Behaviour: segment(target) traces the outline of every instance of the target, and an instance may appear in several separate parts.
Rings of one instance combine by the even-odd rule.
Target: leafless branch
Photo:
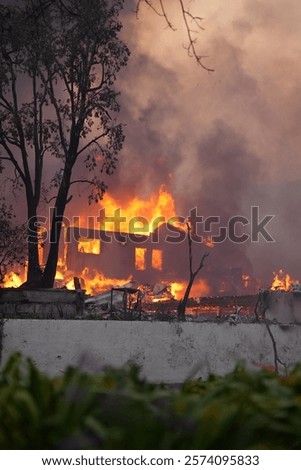
[[[142,3],[146,3],[158,16],[164,17],[164,14],[158,10],[154,7],[151,0],[138,0],[136,10],[136,15],[137,19],[139,17],[139,13],[140,9]]]
[[[203,268],[205,259],[209,256],[209,253],[205,253],[202,257],[199,265],[197,269],[193,272],[193,264],[192,247],[191,228],[189,223],[187,223],[187,232],[189,251],[189,272],[190,274],[189,279],[183,299],[180,300],[178,306],[178,319],[181,321],[185,321],[185,314],[187,302],[189,298],[190,292],[196,277],[200,270]]]
[[[259,310],[265,324],[268,333],[272,342],[273,351],[274,355],[274,363],[275,371],[278,375],[279,371],[278,364],[283,365],[286,375],[288,374],[287,368],[287,364],[283,362],[280,358],[278,354],[277,345],[276,341],[270,327],[270,321],[266,317],[266,312],[268,309],[268,301],[269,291],[265,290],[260,292],[255,308],[255,315],[257,320],[259,320],[258,310]]]
[[[185,7],[184,0],[178,0],[179,3],[184,24],[188,38],[188,45],[183,47],[187,50],[190,57],[194,57],[197,62],[202,68],[208,72],[214,72],[214,69],[208,67],[204,64],[204,60],[206,56],[199,54],[196,47],[197,39],[192,35],[198,34],[199,30],[204,31],[204,27],[201,24],[204,18],[193,14]],[[138,18],[142,3],[148,5],[156,14],[164,19],[167,25],[171,30],[175,31],[176,29],[171,22],[164,6],[164,0],[158,0],[160,5],[160,10],[154,5],[152,0],[138,0],[136,8],[136,16],[138,20]],[[191,27],[191,23],[197,27],[197,30],[195,30]]]
[[[163,18],[164,18],[165,21],[167,25],[171,30],[176,31],[176,29],[171,22],[167,14],[164,6],[164,2],[163,0],[159,0],[160,6],[160,10],[159,10],[154,6],[152,1],[150,0],[139,0],[137,3],[136,11],[136,15],[137,19],[138,19],[140,7],[142,2],[143,2],[151,8],[155,13],[157,15]]]
[[[196,276],[203,267],[205,258],[209,256],[209,253],[206,253],[203,255],[198,268],[194,271],[193,272],[192,257],[192,243],[191,232],[191,228],[189,223],[187,223],[187,232],[189,248],[189,261],[190,277],[196,277]]]
[[[279,373],[278,364],[280,364],[284,367],[286,375],[288,374],[287,367],[287,366],[280,358],[278,354],[277,345],[276,341],[271,330],[268,320],[267,320],[264,315],[264,320],[267,330],[272,342],[272,344],[274,355],[274,361],[275,371],[277,374]]]
[[[188,17],[192,20],[198,25],[199,29],[204,29],[199,25],[200,17],[196,17],[191,14],[185,9],[184,5],[183,0],[179,0],[182,12],[182,16],[184,21],[188,37],[189,43],[187,49],[190,56],[195,58],[198,64],[205,70],[209,72],[214,72],[214,69],[212,69],[203,64],[203,60],[206,56],[199,55],[197,51],[195,46],[196,44],[196,39],[192,37],[193,31],[188,23]]]

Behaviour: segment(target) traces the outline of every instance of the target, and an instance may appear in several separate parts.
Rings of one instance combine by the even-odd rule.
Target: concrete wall
[[[266,300],[266,304],[267,308],[266,313],[266,318],[272,321],[276,321],[282,323],[290,323],[301,324],[301,291],[292,292],[274,291],[270,292],[269,290]]]
[[[59,374],[69,365],[80,365],[89,370],[100,370],[104,365],[121,366],[128,361],[133,361],[141,365],[143,375],[153,382],[180,383],[191,375],[206,378],[209,373],[224,374],[232,370],[238,360],[245,360],[249,367],[274,366],[274,360],[272,344],[265,325],[261,323],[240,323],[233,326],[226,322],[220,324],[211,322],[201,323],[134,322],[79,320],[37,320],[12,319],[4,322],[2,360],[2,364],[13,351],[19,351],[33,359],[39,368],[52,375]],[[301,325],[271,325],[271,330],[276,341],[279,357],[289,366],[301,360]]]
[[[80,290],[56,289],[39,289],[5,288],[0,290],[0,311],[3,316],[13,317],[25,315],[29,315],[36,318],[71,318],[83,315],[84,311],[84,291]]]

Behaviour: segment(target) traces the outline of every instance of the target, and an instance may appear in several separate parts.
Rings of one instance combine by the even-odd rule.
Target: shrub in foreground
[[[50,378],[39,371],[31,360],[22,358],[19,354],[13,354],[0,374],[0,449],[7,449],[301,449],[301,365],[297,366],[287,377],[280,377],[269,371],[250,372],[239,364],[232,373],[222,377],[211,377],[206,381],[189,381],[179,389],[171,389],[165,386],[149,384],[139,377],[139,368],[133,365],[120,369],[107,368],[102,374],[88,374],[76,368],[70,368],[60,377]]]

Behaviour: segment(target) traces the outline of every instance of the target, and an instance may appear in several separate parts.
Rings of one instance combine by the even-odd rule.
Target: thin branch
[[[274,361],[275,371],[278,375],[279,371],[278,366],[278,363],[282,365],[284,367],[286,375],[288,374],[287,367],[287,366],[280,358],[278,354],[277,348],[277,344],[275,339],[271,331],[271,329],[268,320],[267,320],[264,315],[264,321],[269,335],[271,339],[273,348],[274,356]]]
[[[209,256],[209,253],[205,253],[202,257],[200,264],[198,268],[195,272],[194,275],[197,275],[199,271],[203,268],[204,264],[204,260]]]
[[[184,6],[183,1],[184,0],[179,0],[182,12],[182,16],[185,24],[188,37],[189,41],[189,44],[187,48],[189,55],[195,57],[196,60],[199,65],[205,70],[209,72],[214,72],[214,69],[209,68],[203,64],[203,62],[204,56],[199,55],[197,52],[195,47],[196,41],[197,40],[192,37],[192,31],[188,23],[187,17],[193,18],[194,19],[193,15],[187,12],[187,11]],[[195,17],[195,18],[199,18],[200,17]]]
[[[8,106],[3,103],[0,102],[0,106],[4,108],[5,110],[10,111],[12,110],[8,107]],[[1,96],[0,99],[2,99]]]
[[[194,57],[199,65],[205,70],[209,72],[214,72],[214,69],[208,67],[203,63],[203,59],[207,56],[200,55],[197,51],[196,46],[196,40],[192,35],[199,32],[192,29],[188,21],[195,24],[199,30],[205,30],[201,23],[204,18],[194,15],[187,10],[184,4],[184,0],[176,0],[180,3],[181,12],[185,27],[188,38],[188,46],[184,48],[187,50],[190,57]],[[138,0],[136,8],[136,18],[139,19],[139,12],[141,8],[141,4],[143,3],[147,5],[154,11],[156,15],[164,19],[167,25],[171,30],[176,31],[176,28],[172,24],[166,11],[164,5],[164,0],[158,0],[160,5],[160,9],[156,8],[151,0]]]
[[[78,151],[77,156],[78,156],[83,152],[91,145],[94,143],[95,143],[99,142],[97,141],[104,137],[109,133],[109,129],[107,129],[104,133],[100,135],[88,142],[82,149]]]
[[[139,18],[139,14],[141,3],[143,2],[149,6],[155,13],[158,16],[164,18],[167,25],[171,30],[176,31],[176,29],[172,24],[165,10],[163,0],[159,0],[161,9],[161,11],[160,11],[153,5],[151,0],[138,0],[136,10],[136,16],[137,20]]]
[[[278,364],[282,365],[284,367],[286,376],[288,372],[287,369],[287,365],[280,359],[277,348],[277,344],[270,327],[269,321],[266,317],[266,311],[269,309],[268,300],[269,291],[265,290],[266,291],[261,291],[258,297],[256,305],[255,310],[256,319],[259,320],[258,311],[258,307],[261,306],[260,312],[264,321],[267,330],[269,335],[272,342],[273,351],[274,355],[274,361],[275,371],[277,374],[279,373]]]
[[[44,157],[45,153],[52,148],[52,145],[47,145],[49,146],[45,146],[41,152],[41,157]]]
[[[3,94],[1,94],[0,98],[6,106],[6,109],[12,112],[13,112],[13,108],[11,103],[5,98]],[[2,106],[4,107],[3,103]]]
[[[16,84],[17,80],[15,72],[13,67],[13,63],[10,58],[11,87],[13,99],[13,104],[14,108],[13,109],[14,115],[16,122],[16,126],[20,141],[20,147],[25,179],[26,177],[26,185],[27,191],[28,189],[32,195],[33,191],[32,182],[27,156],[25,138],[21,120],[19,114],[18,104],[17,89]]]
[[[203,255],[198,268],[194,271],[193,272],[192,261],[192,246],[191,229],[190,225],[187,221],[187,232],[189,248],[189,265],[190,275],[191,279],[192,277],[194,278],[203,267],[204,265],[205,258],[209,256],[209,253],[206,253]]]
[[[196,24],[198,28],[204,31],[205,29],[206,28],[202,27],[200,23],[204,20],[204,18],[197,16],[192,15],[188,10],[185,10],[184,12],[186,16],[190,17],[192,22],[194,22]]]
[[[136,15],[138,19],[139,9],[140,11],[140,6],[142,2],[146,3],[158,16],[163,17],[164,17],[164,13],[157,10],[153,5],[151,1],[152,0],[139,0],[137,4],[136,11]]]
[[[5,159],[10,160],[13,165],[14,165],[20,176],[24,184],[26,185],[26,176],[22,170],[18,162],[15,158],[13,153],[7,144],[5,140],[1,138],[0,141],[1,144],[6,151],[8,155],[8,157],[1,157],[1,159]]]
[[[47,68],[48,76],[48,77],[47,81],[44,75],[45,74],[40,73],[42,81],[45,87],[47,87],[49,81],[49,85],[48,89],[51,101],[56,113],[56,116],[58,121],[58,125],[61,144],[63,148],[66,159],[68,158],[68,150],[66,145],[65,138],[63,130],[63,126],[62,119],[59,107],[55,95],[52,81],[51,72],[49,68]]]
[[[105,71],[104,64],[102,64],[102,76],[100,82],[98,86],[92,88],[88,88],[87,93],[94,92],[101,90],[105,82],[105,78],[104,80],[105,75]],[[97,65],[95,64],[94,64],[92,65]]]
[[[163,16],[164,17],[166,22],[168,26],[171,30],[176,31],[176,29],[172,24],[169,19],[167,15],[164,7],[163,0],[160,0],[160,4]]]
[[[40,133],[40,125],[38,113],[38,107],[37,84],[37,75],[35,70],[32,77],[32,90],[33,94],[34,114],[33,137],[35,159],[34,157],[35,162],[34,179],[34,197],[37,202],[39,201],[40,197],[41,173],[42,174],[41,166],[42,162],[41,159],[40,136],[39,131]]]
[[[94,186],[97,184],[92,180],[82,179],[78,179],[80,180],[75,180],[70,182],[70,186],[77,183],[87,183]]]
[[[15,145],[13,146],[18,147],[18,149],[22,151],[22,147],[20,141],[9,136],[5,133],[4,133],[1,128],[1,133],[3,137],[10,145]]]
[[[183,299],[180,300],[177,308],[178,316],[179,321],[185,321],[186,317],[185,314],[187,302],[189,298],[189,295],[195,279],[197,275],[204,265],[204,261],[207,256],[209,256],[209,253],[205,253],[202,257],[201,261],[198,268],[193,272],[192,259],[192,247],[191,228],[189,223],[187,221],[187,231],[189,250],[189,270],[190,274],[189,279]]]
[[[99,83],[100,84],[94,87],[86,89],[88,93],[93,92],[95,92],[101,90],[105,82],[105,69],[103,61],[101,61],[95,62],[95,57],[97,46],[97,40],[95,40],[90,56],[90,60],[88,66],[89,71],[91,71],[94,65],[102,65],[101,76]]]
[[[44,197],[43,198],[46,203],[46,204],[50,204],[50,202],[56,199],[56,196],[54,196],[49,199],[48,200],[44,194]]]

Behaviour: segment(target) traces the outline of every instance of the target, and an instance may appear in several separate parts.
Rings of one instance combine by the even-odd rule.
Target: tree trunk
[[[35,206],[32,201],[28,203],[28,256],[27,279],[25,285],[29,287],[40,287],[42,280],[42,273],[39,262],[38,241],[37,211]]]
[[[196,275],[193,275],[191,276],[184,295],[184,298],[180,300],[177,308],[178,318],[178,320],[183,321],[187,320],[185,314],[187,302],[189,298],[190,292],[194,282],[195,276]]]
[[[60,238],[61,234],[63,218],[67,202],[68,194],[70,186],[71,172],[71,168],[65,168],[65,170],[56,201],[52,218],[50,238],[50,246],[46,264],[43,276],[42,286],[45,288],[53,288],[56,272],[58,259]]]

